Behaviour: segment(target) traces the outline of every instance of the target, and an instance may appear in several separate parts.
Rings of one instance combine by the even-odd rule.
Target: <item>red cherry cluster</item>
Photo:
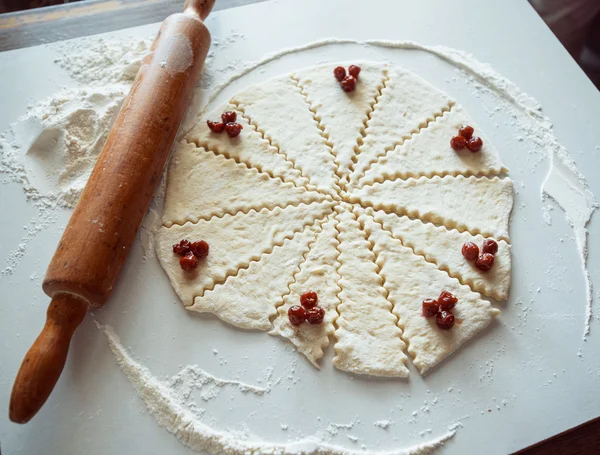
[[[199,259],[207,258],[209,251],[209,244],[203,240],[191,243],[189,240],[183,239],[177,244],[173,245],[173,252],[180,256],[180,267],[186,271],[192,271],[197,268],[199,264]]]
[[[455,323],[455,318],[451,310],[454,308],[458,300],[454,295],[444,289],[440,294],[437,300],[429,299],[425,299],[422,303],[422,313],[424,317],[431,317],[436,316],[436,323],[439,328],[446,330],[451,329]]]
[[[308,291],[300,296],[300,301],[301,305],[294,305],[289,308],[288,313],[288,317],[292,325],[297,326],[301,325],[302,323],[306,321],[311,324],[321,324],[324,318],[325,312],[322,308],[317,306],[318,302],[318,297],[315,291]]]
[[[483,243],[481,253],[479,252],[479,248],[474,242],[466,242],[462,248],[462,255],[469,261],[474,261],[475,267],[484,272],[490,270],[494,264],[495,255],[498,250],[498,245],[496,241],[492,239],[486,239]]]
[[[221,116],[221,122],[214,122],[207,119],[207,124],[209,128],[212,132],[219,133],[226,131],[230,137],[234,137],[238,136],[243,128],[242,124],[236,123],[237,115],[234,111],[225,111]]]
[[[476,152],[480,150],[483,146],[483,142],[481,138],[476,136],[473,136],[474,132],[474,128],[468,125],[463,125],[459,130],[458,135],[453,137],[450,142],[453,149],[457,150],[461,150],[465,148],[465,147],[472,152]]]
[[[339,83],[342,89],[346,92],[351,92],[355,90],[361,68],[355,65],[350,65],[348,68],[348,76],[344,67],[340,66],[336,67],[333,72],[334,76]]]

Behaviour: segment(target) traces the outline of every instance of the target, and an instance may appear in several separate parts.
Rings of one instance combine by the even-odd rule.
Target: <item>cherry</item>
[[[346,71],[344,67],[340,66],[339,66],[335,68],[333,72],[335,78],[340,82],[346,77]]]
[[[184,239],[177,244],[173,245],[172,249],[174,253],[180,256],[184,256],[188,254],[189,253],[191,248],[191,244],[188,240]]]
[[[438,302],[432,299],[425,299],[422,303],[422,312],[423,316],[427,317],[431,317],[436,315],[437,314],[439,310],[439,306]]]
[[[300,296],[300,301],[301,305],[307,309],[309,309],[313,308],[317,305],[318,301],[318,297],[315,291],[308,291]]]
[[[483,241],[482,252],[484,253],[488,253],[494,255],[497,253],[498,249],[498,245],[496,241],[492,239],[487,239]]]
[[[345,92],[350,92],[355,90],[356,84],[356,79],[355,77],[350,75],[351,76],[346,76],[340,83],[340,84],[342,88]]]
[[[451,139],[450,143],[452,148],[456,150],[459,150],[464,149],[467,144],[467,140],[462,136],[455,136]]]
[[[194,255],[200,259],[202,259],[208,256],[209,251],[209,247],[208,243],[203,240],[199,241],[191,244],[190,248]]]
[[[306,320],[307,316],[307,311],[302,306],[296,305],[292,305],[288,310],[288,316],[291,324],[297,326],[301,324]]]
[[[199,259],[190,251],[184,256],[180,258],[180,265],[183,270],[188,271],[192,271],[197,268],[197,267],[199,263]]]
[[[482,148],[483,142],[479,137],[475,136],[468,140],[468,141],[466,145],[468,149],[472,152],[476,152],[480,150]]]
[[[494,255],[489,253],[482,253],[477,259],[475,262],[475,266],[480,270],[485,272],[491,269],[494,263]]]
[[[244,127],[240,124],[234,122],[230,122],[225,125],[225,129],[227,133],[230,137],[234,137],[238,136],[243,128]]]
[[[468,261],[472,261],[476,260],[479,255],[479,248],[475,243],[471,242],[467,242],[463,245],[462,250],[462,254]]]
[[[459,135],[463,137],[468,140],[472,137],[474,132],[474,128],[468,125],[463,125],[459,130]]]
[[[436,322],[437,326],[441,329],[448,330],[452,328],[455,323],[455,318],[451,311],[441,310],[436,316]]]
[[[458,298],[449,292],[444,289],[440,294],[438,298],[438,302],[441,310],[446,311],[450,310],[455,307],[456,303],[458,302]]]
[[[356,79],[358,80],[359,78],[359,74],[361,70],[362,69],[358,66],[354,65],[350,65],[348,68],[348,73]]]
[[[306,320],[311,324],[318,324],[322,323],[324,318],[325,312],[322,307],[315,307],[308,310],[307,309],[306,315],[307,313]]]
[[[235,122],[237,118],[237,116],[236,112],[230,111],[226,111],[220,116],[224,124]]]
[[[221,122],[215,122],[208,120],[207,119],[207,124],[209,128],[212,132],[219,133],[223,132],[225,128],[225,123]]]

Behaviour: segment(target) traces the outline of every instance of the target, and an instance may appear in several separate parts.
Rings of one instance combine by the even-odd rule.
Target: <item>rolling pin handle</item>
[[[204,21],[208,16],[214,5],[215,0],[186,0],[184,8],[184,14],[197,17]]]
[[[16,423],[27,423],[38,411],[46,401],[53,389],[62,371],[65,364],[71,339],[75,330],[83,320],[88,310],[89,305],[87,301],[72,294],[61,293],[54,296],[48,308],[45,325],[40,334],[25,356],[18,373],[12,391],[9,409],[9,419]]]

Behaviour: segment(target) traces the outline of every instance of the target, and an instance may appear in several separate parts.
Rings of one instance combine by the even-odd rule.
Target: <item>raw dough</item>
[[[334,367],[350,373],[394,377],[407,377],[408,350],[421,372],[427,371],[487,326],[498,313],[477,292],[502,300],[508,297],[511,267],[508,225],[513,204],[512,180],[502,177],[507,172],[489,138],[457,103],[408,70],[363,62],[356,90],[346,94],[332,75],[336,63],[303,69],[256,86],[249,87],[203,117],[176,150],[170,164],[163,225],[158,234],[157,254],[178,295],[189,310],[213,314],[236,327],[266,331],[287,339],[317,368],[329,342],[334,341]],[[460,322],[449,331],[440,331],[434,321],[420,315],[423,298],[436,298],[445,287],[460,298],[455,313]],[[499,247],[494,268],[484,275],[463,258],[460,250],[467,239],[481,244],[485,237],[497,238]],[[316,291],[325,314],[323,324],[291,326],[286,312],[309,290]],[[204,239],[210,244],[210,254],[193,273],[183,271],[171,246],[185,238],[193,241]],[[448,143],[463,123],[470,124],[485,141],[480,153],[454,152]],[[225,110],[234,110],[243,129],[236,139],[209,131],[206,120],[217,121]]]
[[[399,324],[403,330],[403,339],[408,343],[408,351],[414,359],[414,363],[423,374],[451,354],[459,347],[489,325],[493,319],[499,314],[499,310],[492,308],[489,302],[481,299],[479,295],[438,269],[422,257],[414,255],[410,249],[403,246],[399,240],[395,239],[370,218],[363,215],[360,220],[374,245],[374,250],[384,285],[389,293],[388,298],[393,304],[393,312],[399,319]],[[422,301],[427,298],[437,298],[441,290],[447,290],[458,298],[458,302],[453,310],[457,322],[451,330],[443,330],[437,327],[434,318],[426,318],[422,316]]]
[[[339,64],[347,69],[350,64],[357,64],[362,68],[359,77],[359,89],[340,97],[338,81],[332,77],[332,64],[298,71],[294,76],[299,79],[299,83],[312,107],[318,115],[333,149],[337,166],[337,173],[339,177],[344,178],[349,174],[352,160],[365,129],[365,125],[372,111],[376,99],[383,87],[384,82],[387,77],[387,69],[379,66],[366,65],[362,62],[348,62]]]
[[[337,208],[339,224],[340,256],[340,299],[342,303],[338,307],[339,317],[336,322],[338,327],[334,334],[336,340],[333,364],[339,369],[350,372],[380,376],[392,376],[405,377],[409,374],[406,366],[407,358],[403,351],[406,347],[401,338],[402,332],[397,325],[398,318],[391,313],[392,306],[387,298],[387,293],[383,286],[383,281],[375,261],[376,257],[366,236],[352,211],[350,206],[344,205]]]
[[[414,253],[424,256],[427,261],[435,263],[439,269],[446,271],[449,275],[470,286],[473,290],[501,301],[507,299],[511,281],[511,268],[510,245],[503,240],[497,240],[498,247],[493,268],[484,274],[471,263],[462,256],[462,246],[467,242],[474,242],[480,249],[485,238],[479,234],[474,236],[467,232],[459,232],[453,228],[449,230],[442,226],[437,226],[417,220],[412,220],[404,216],[367,209],[369,214],[405,246],[410,247]]]
[[[315,366],[319,367],[317,362],[323,355],[323,349],[329,345],[329,338],[334,332],[334,322],[337,317],[338,296],[341,290],[338,284],[339,278],[338,268],[339,244],[336,218],[331,214],[327,220],[300,266],[299,272],[294,278],[294,282],[290,287],[290,292],[283,297],[283,305],[278,308],[278,315],[273,324],[273,328],[270,333],[274,335],[279,335],[290,340],[303,355]],[[291,305],[299,305],[301,295],[310,290],[315,291],[319,299],[318,305],[325,310],[324,323],[317,325],[304,324],[298,327],[292,326],[286,313]]]
[[[509,172],[501,161],[497,151],[488,139],[482,134],[480,129],[463,108],[457,105],[453,105],[450,111],[445,112],[441,117],[437,117],[430,125],[378,159],[359,181],[359,186],[372,184],[377,181],[391,180],[402,178],[439,175],[491,175]],[[475,134],[483,140],[483,147],[479,152],[473,153],[466,148],[456,152],[450,145],[450,138],[457,135],[458,131],[463,125],[471,125],[475,130]]]
[[[508,240],[508,225],[513,203],[513,187],[511,179],[465,177],[461,175],[456,177],[451,176],[402,180],[385,181],[353,191],[349,198],[351,202],[358,203],[363,205],[444,225],[449,228],[455,228],[462,231],[467,230],[474,234],[478,233],[500,239]]]
[[[364,139],[360,145],[358,154],[353,157],[356,162],[354,170],[350,177],[350,184],[354,186],[364,173],[378,158],[410,138],[412,134],[417,133],[442,114],[450,109],[454,101],[417,76],[410,72],[402,69],[390,69],[381,94],[376,103],[371,117],[368,121]]]
[[[209,219],[214,216],[222,217],[226,212],[233,215],[241,211],[268,209],[318,201],[322,201],[326,197],[320,193],[309,191],[304,186],[296,186],[288,182],[284,183],[280,178],[272,178],[268,175],[244,164],[238,163],[233,159],[197,147],[192,143],[179,146],[171,161],[168,176],[169,191],[166,197],[163,219],[165,225],[182,224],[188,221],[196,222],[200,219]]]

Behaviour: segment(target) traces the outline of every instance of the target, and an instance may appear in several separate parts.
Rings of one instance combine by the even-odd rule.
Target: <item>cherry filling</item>
[[[453,137],[450,142],[453,149],[457,150],[461,150],[465,148],[465,147],[472,152],[476,152],[482,149],[483,143],[482,139],[476,136],[473,136],[474,132],[474,128],[468,125],[464,125],[458,130],[458,135]]]
[[[361,71],[361,68],[355,65],[350,65],[348,68],[348,73],[356,79],[358,80],[360,71]]]
[[[350,65],[347,73],[345,68],[341,66],[336,67],[333,71],[334,76],[339,83],[342,89],[346,92],[351,92],[355,90],[361,69],[358,65]]]
[[[325,312],[322,308],[318,307],[313,307],[315,308],[308,309],[306,313],[307,313],[306,320],[311,324],[318,324],[322,323],[324,318]]]
[[[209,247],[208,243],[203,240],[197,242],[195,242],[190,245],[191,250],[196,257],[200,259],[206,258],[208,255],[209,251]]]
[[[488,253],[494,255],[497,253],[498,249],[498,245],[496,241],[492,239],[485,239],[483,243],[482,248],[482,252],[484,253]]]
[[[219,133],[223,132],[225,129],[225,123],[221,122],[215,122],[208,120],[207,119],[207,124],[209,128],[212,132]]]
[[[454,295],[444,289],[439,296],[437,301],[439,304],[441,310],[447,311],[453,309],[458,301],[458,299]]]
[[[226,111],[220,116],[224,124],[235,122],[237,118],[237,114],[235,112],[231,111]]]
[[[183,270],[188,271],[192,271],[198,267],[199,263],[199,259],[190,251],[185,255],[180,258],[180,265]]]
[[[472,152],[476,152],[480,150],[483,146],[483,142],[481,138],[475,136],[468,140],[466,145],[468,149]]]
[[[288,316],[291,324],[297,326],[301,325],[307,318],[307,312],[305,308],[301,306],[297,305],[292,305],[288,310]]]
[[[315,291],[308,291],[300,296],[300,299],[301,305],[307,309],[311,309],[315,307],[317,305],[318,301],[318,297]]]
[[[189,240],[183,239],[177,244],[173,245],[172,249],[174,253],[180,256],[184,256],[188,254],[191,250],[191,244]]]
[[[238,136],[243,128],[241,124],[233,122],[232,122],[225,124],[225,129],[229,137],[234,137]]]
[[[346,76],[340,83],[340,84],[342,88],[345,92],[350,92],[355,90],[356,84],[356,79],[352,76]]]
[[[344,67],[340,66],[336,67],[333,72],[334,76],[338,82],[341,82],[346,76],[346,71]]]
[[[441,310],[436,316],[436,324],[440,329],[449,330],[454,326],[455,322],[455,318],[452,312]]]
[[[475,243],[471,242],[467,242],[463,245],[462,249],[462,253],[465,258],[469,261],[473,261],[476,260],[479,255],[479,248]]]
[[[199,263],[199,259],[207,258],[209,251],[209,244],[203,240],[193,243],[186,239],[182,239],[178,244],[172,245],[173,252],[181,257],[179,262],[182,269],[186,271],[191,271],[198,267]]]
[[[459,130],[459,135],[463,137],[467,140],[471,139],[474,133],[474,128],[468,125],[463,125]]]
[[[451,140],[451,147],[456,150],[459,150],[464,149],[467,144],[467,140],[462,136],[454,136]]]
[[[425,299],[422,303],[422,312],[423,316],[427,317],[431,317],[436,315],[437,314],[439,310],[439,306],[438,302],[432,299]]]
[[[493,254],[487,253],[482,253],[477,259],[475,262],[475,266],[480,270],[486,272],[484,271],[488,271],[493,267],[494,263],[495,257]]]

